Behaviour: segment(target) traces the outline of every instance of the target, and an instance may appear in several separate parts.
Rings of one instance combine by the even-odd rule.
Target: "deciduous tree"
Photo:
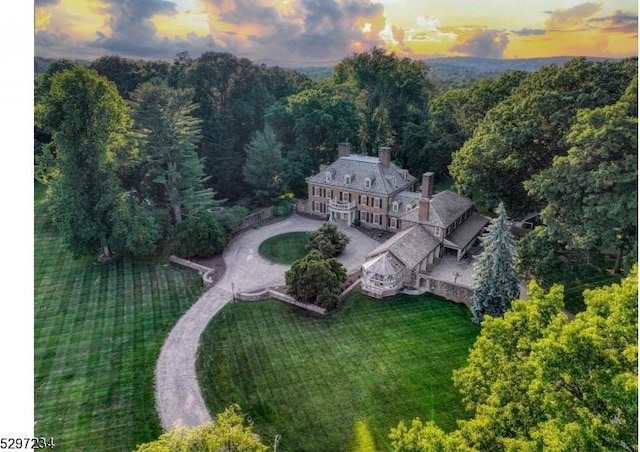
[[[535,282],[529,285],[529,301],[516,301],[503,318],[488,317],[464,367],[454,373],[454,382],[472,415],[471,419],[459,421],[457,430],[446,434],[431,421],[425,425],[416,420],[409,429],[403,423],[391,433],[394,449],[404,450],[637,450],[638,401],[637,346],[638,287],[636,267],[620,284],[584,292],[587,310],[570,321],[562,311],[562,287],[556,285],[546,294]]]
[[[342,284],[344,284],[347,278],[346,270],[335,258],[325,258],[318,250],[313,250],[304,257],[294,262],[291,267],[285,274],[285,279],[291,295],[300,301],[315,304],[328,309],[332,309],[336,307],[339,301],[339,296]]]
[[[52,173],[47,195],[47,201],[54,223],[58,226],[69,249],[76,255],[89,254],[101,248],[105,257],[110,257],[113,243],[123,243],[123,237],[117,236],[123,231],[117,226],[122,219],[118,217],[125,196],[116,176],[118,160],[126,148],[125,137],[129,130],[131,122],[125,101],[118,95],[115,85],[88,68],[80,66],[73,66],[52,76],[49,90],[44,95],[36,110],[37,121],[51,136],[56,152],[55,162],[56,170]]]
[[[255,452],[266,452],[268,449],[253,432],[253,427],[251,423],[247,424],[240,408],[236,403],[217,415],[215,421],[190,428],[182,428],[170,430],[162,434],[158,440],[148,443],[142,444],[137,447],[137,452],[158,452],[191,451],[216,452],[222,451]]]
[[[309,235],[309,241],[306,247],[307,250],[317,250],[324,256],[328,258],[336,257],[342,253],[349,241],[349,237],[337,228],[335,224],[326,221],[320,228]]]
[[[619,101],[613,105],[592,109],[580,110],[567,138],[567,143],[571,146],[566,156],[557,156],[550,167],[546,169],[525,184],[530,194],[544,202],[546,206],[541,213],[550,238],[566,243],[570,248],[589,249],[604,247],[618,250],[618,258],[614,268],[615,273],[620,271],[623,253],[630,249],[630,244],[637,235],[638,200],[637,193],[638,124],[637,117],[637,75]]]

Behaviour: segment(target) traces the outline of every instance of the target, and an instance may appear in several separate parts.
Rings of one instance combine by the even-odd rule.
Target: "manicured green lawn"
[[[201,339],[197,368],[202,391],[211,413],[219,412],[236,401],[255,423],[256,431],[271,445],[276,435],[282,436],[278,450],[305,450],[330,451],[353,450],[356,445],[356,430],[371,434],[378,450],[389,449],[388,432],[402,419],[409,422],[416,417],[435,420],[444,429],[455,429],[455,420],[465,416],[458,394],[451,382],[452,370],[463,365],[479,330],[470,320],[470,313],[466,307],[426,295],[420,297],[400,296],[387,300],[373,300],[354,290],[336,314],[326,318],[311,315],[299,309],[273,300],[253,303],[238,303],[227,306],[211,322]]]
[[[271,237],[260,244],[259,249],[260,255],[265,258],[274,262],[288,265],[308,254],[305,248],[308,242],[309,233],[305,232],[292,232]]]
[[[44,191],[36,185],[35,199],[34,290],[34,334],[35,436],[54,437],[57,451],[84,450],[133,450],[137,444],[153,440],[162,432],[155,408],[153,388],[154,367],[165,337],[177,320],[197,299],[202,290],[201,281],[196,274],[150,260],[135,262],[124,258],[109,264],[95,264],[92,258],[73,259],[65,250],[54,228],[47,219],[42,200]]]

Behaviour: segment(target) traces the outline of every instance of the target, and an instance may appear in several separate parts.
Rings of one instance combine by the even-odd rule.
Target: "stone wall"
[[[269,219],[273,217],[273,205],[253,213],[243,218],[243,220],[239,230],[243,230],[257,225],[261,222]]]
[[[300,213],[310,215],[312,214],[310,207],[311,203],[307,200],[296,198],[292,200],[294,208],[294,211]]]
[[[236,298],[245,301],[256,301],[268,298],[273,298],[296,306],[322,315],[326,315],[326,309],[312,304],[299,302],[289,295],[270,289],[266,289],[261,291],[252,293],[236,293]]]
[[[468,287],[444,281],[425,277],[425,288],[428,292],[459,303],[463,303],[469,307],[471,306],[472,291]]]
[[[208,288],[213,286],[214,269],[205,266],[189,260],[178,257],[172,254],[169,258],[170,262],[190,269],[198,271],[202,278],[204,285]]]

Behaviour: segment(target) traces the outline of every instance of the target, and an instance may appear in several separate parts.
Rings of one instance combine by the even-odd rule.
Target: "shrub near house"
[[[313,250],[304,257],[294,262],[291,267],[285,274],[286,283],[289,288],[289,293],[301,302],[311,303],[327,309],[333,309],[337,306],[342,285],[346,282],[347,276],[346,269],[334,258],[325,258],[318,250]]]

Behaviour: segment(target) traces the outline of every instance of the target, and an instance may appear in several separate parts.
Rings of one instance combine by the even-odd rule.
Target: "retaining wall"
[[[463,303],[469,307],[471,306],[472,290],[468,287],[445,281],[430,278],[426,277],[425,280],[425,287],[428,292],[459,303]]]
[[[204,286],[208,288],[213,286],[213,278],[215,270],[211,268],[205,266],[189,260],[181,258],[172,254],[169,258],[170,262],[190,269],[198,271],[202,278]]]
[[[326,309],[312,304],[299,302],[292,297],[272,289],[266,289],[261,291],[252,293],[235,293],[235,298],[245,301],[256,301],[268,298],[273,298],[322,315],[326,315]]]

